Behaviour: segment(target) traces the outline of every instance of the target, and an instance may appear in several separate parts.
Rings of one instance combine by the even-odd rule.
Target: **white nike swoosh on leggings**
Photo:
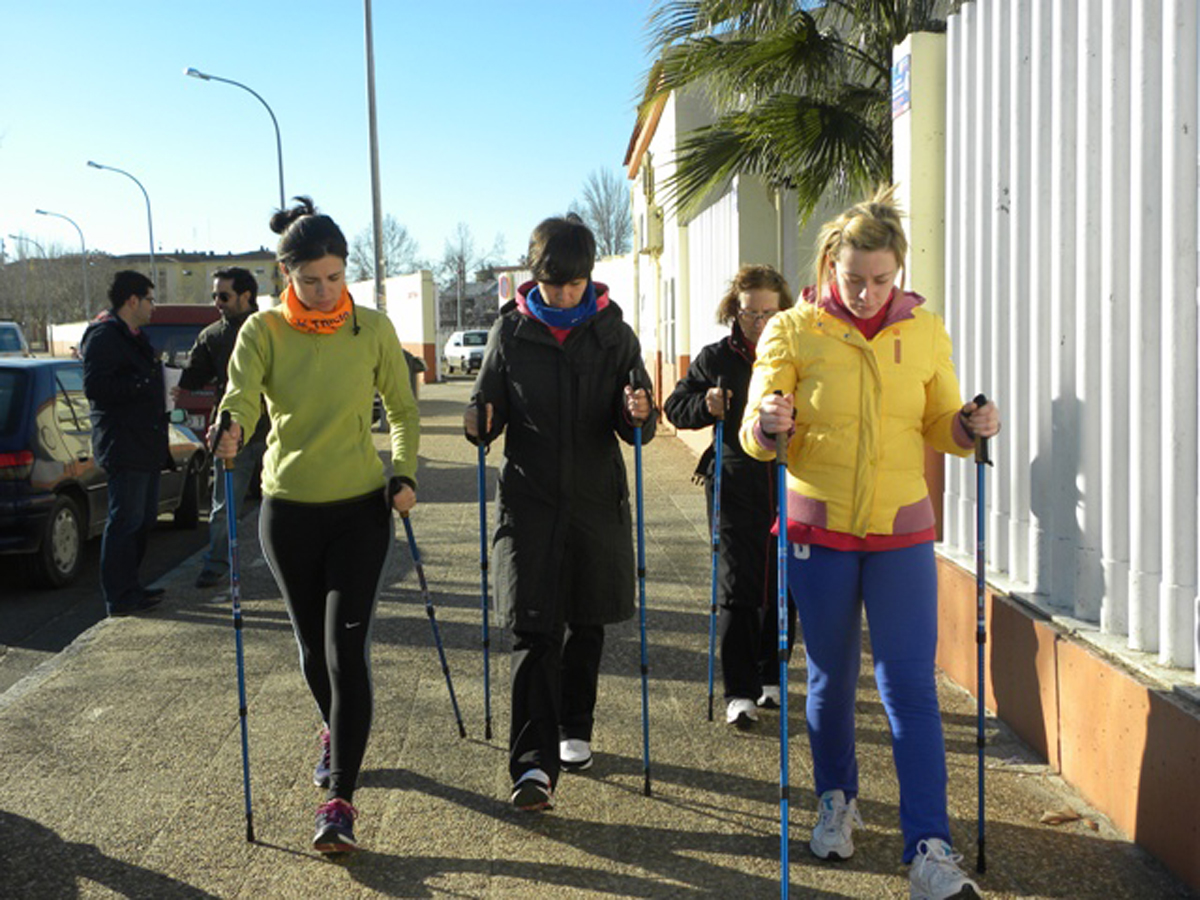
[[[361,622],[354,622],[352,623],[345,623],[345,628],[350,629],[354,628],[362,624]]]

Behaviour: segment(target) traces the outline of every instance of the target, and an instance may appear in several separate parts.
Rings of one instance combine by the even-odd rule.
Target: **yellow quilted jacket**
[[[762,398],[776,391],[795,396],[795,431],[788,444],[788,520],[857,536],[905,534],[923,530],[935,524],[934,514],[924,477],[924,444],[961,457],[970,454],[973,444],[958,415],[963,402],[951,357],[951,342],[940,317],[920,307],[925,300],[917,294],[896,292],[883,326],[869,342],[828,294],[817,304],[810,287],[804,302],[773,317],[759,342],[739,439],[747,453],[760,460],[774,459],[775,442],[758,427],[757,414]]]

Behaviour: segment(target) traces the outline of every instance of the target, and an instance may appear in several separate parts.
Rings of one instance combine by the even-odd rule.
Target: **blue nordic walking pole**
[[[224,464],[224,485],[226,506],[231,604],[235,634],[244,800],[246,821],[246,838],[248,842],[255,842],[252,813],[246,691],[240,585],[240,560],[238,547],[237,524],[233,479],[234,459],[225,459]],[[217,447],[223,434],[231,426],[231,414],[226,410],[221,413],[218,429],[213,442],[213,450]]]
[[[777,559],[777,615],[780,703],[780,874],[781,896],[785,900],[789,895],[789,771],[788,738],[788,657],[787,522],[787,469],[788,433],[784,431],[775,435],[776,447],[776,502],[778,514]]]
[[[985,600],[986,596],[985,571],[986,562],[985,543],[985,467],[991,465],[987,438],[975,436],[975,459],[977,472],[976,558],[977,654],[977,741],[978,763],[978,826],[976,872],[983,874],[986,870],[985,845],[985,677],[985,647],[987,638]],[[977,407],[982,407],[988,402],[985,395],[979,394],[973,400]]]
[[[430,622],[442,670],[446,681],[460,737],[467,736],[453,686],[450,672],[425,575],[421,558],[408,513],[404,511],[401,516],[405,529],[409,547],[418,578],[426,613]]]
[[[717,387],[720,392],[721,406],[714,425],[714,438],[715,456],[714,469],[712,531],[711,594],[709,629],[708,674],[708,702],[707,715],[708,721],[713,722],[715,650],[717,618],[718,571],[720,513],[723,455],[723,442],[726,395],[723,376],[717,378]]]
[[[645,555],[642,450],[642,424],[635,420],[634,427],[637,526],[637,566],[639,589],[640,652],[643,746],[644,796],[651,796],[648,691],[648,661],[646,627]],[[639,372],[636,368],[629,371],[629,385],[634,392],[641,387]]]
[[[486,436],[488,427],[486,405],[482,393],[477,393],[472,399],[476,409],[478,465],[478,495],[480,526],[480,562],[483,664],[485,703],[485,740],[492,740],[492,721],[490,695],[490,645],[488,579],[486,470],[485,459],[487,448]]]

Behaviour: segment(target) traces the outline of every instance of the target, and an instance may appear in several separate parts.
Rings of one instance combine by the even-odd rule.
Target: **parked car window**
[[[58,394],[56,402],[56,417],[61,427],[73,431],[82,432],[91,430],[90,408],[84,390],[82,370],[78,368],[65,368],[58,371]]]
[[[19,426],[20,413],[25,401],[24,397],[27,379],[26,373],[13,369],[0,370],[0,436],[9,436],[15,433]]]
[[[488,332],[472,331],[474,332],[466,332],[463,336],[462,343],[466,346],[486,346]]]
[[[0,322],[0,356],[26,356],[30,355],[21,327],[14,322]]]

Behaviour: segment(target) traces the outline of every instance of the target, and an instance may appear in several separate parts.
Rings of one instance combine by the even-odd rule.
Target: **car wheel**
[[[33,578],[40,586],[54,588],[61,587],[71,582],[77,577],[82,566],[85,537],[81,514],[77,505],[69,496],[60,495],[56,499],[45,524],[40,549],[31,559]]]
[[[195,529],[199,523],[199,512],[201,504],[201,495],[204,479],[200,477],[203,462],[193,462],[190,466],[184,482],[180,503],[174,513],[173,523],[177,529]]]

